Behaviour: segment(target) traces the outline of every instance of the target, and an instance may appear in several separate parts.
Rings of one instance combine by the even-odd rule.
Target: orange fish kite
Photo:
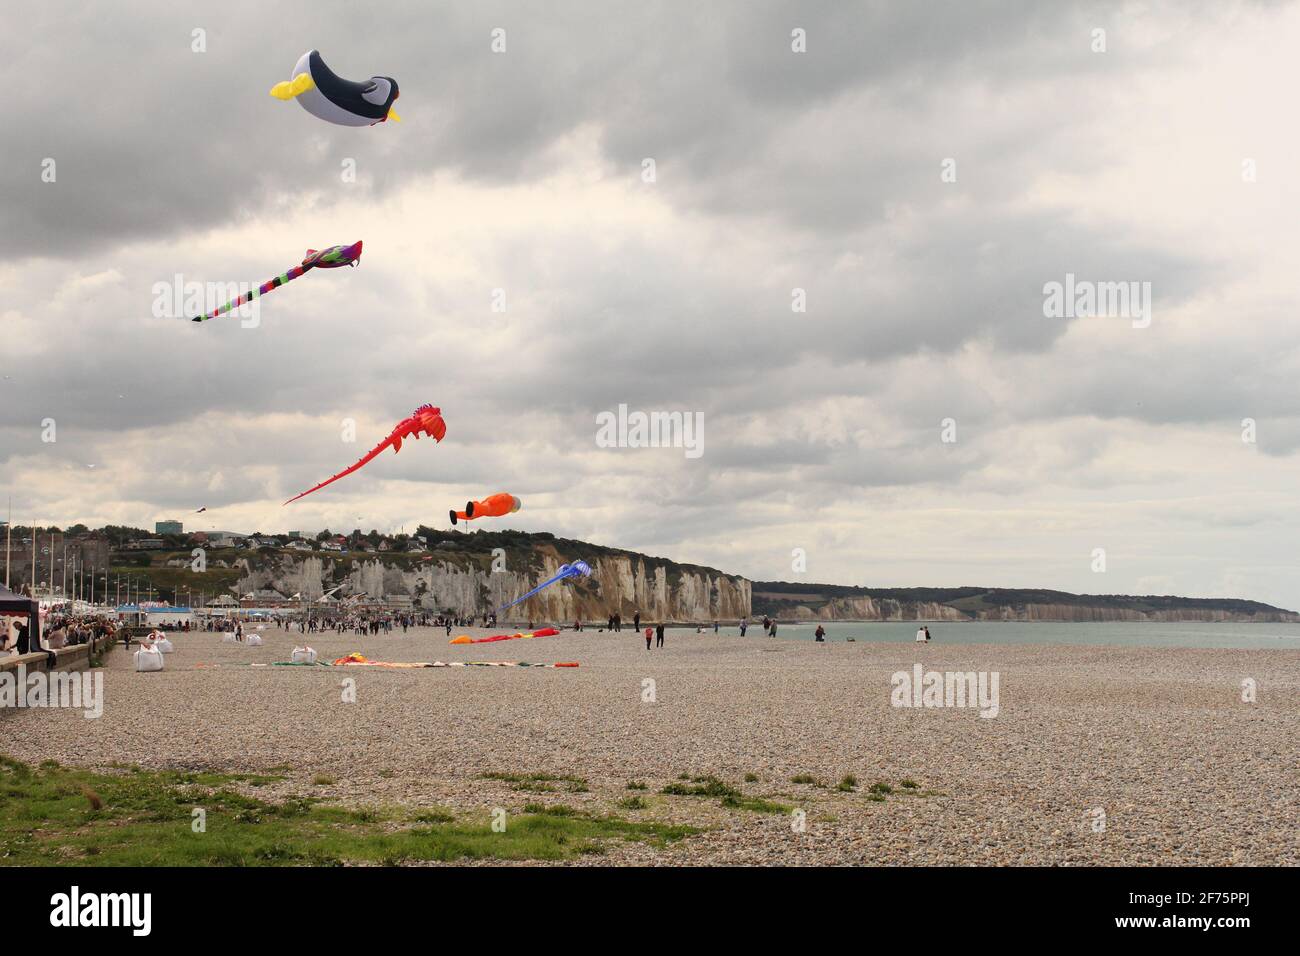
[[[506,493],[498,493],[487,497],[481,501],[468,501],[464,511],[458,512],[454,510],[449,511],[450,520],[453,525],[457,524],[458,520],[470,520],[481,517],[498,517],[517,512],[521,507],[520,499]]]

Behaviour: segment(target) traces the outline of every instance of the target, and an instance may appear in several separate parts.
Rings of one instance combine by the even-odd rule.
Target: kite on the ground
[[[315,268],[335,268],[347,265],[354,266],[359,265],[363,244],[360,240],[350,245],[336,245],[320,251],[309,249],[301,264],[292,268],[285,273],[264,283],[255,290],[251,290],[220,307],[201,316],[192,317],[191,321],[198,322],[206,321],[239,307],[269,292]]]
[[[454,525],[460,520],[470,520],[481,517],[498,517],[519,511],[521,507],[520,499],[507,493],[500,493],[491,495],[480,501],[468,501],[463,512],[458,512],[454,510],[449,511],[450,522]]]
[[[312,50],[302,56],[294,68],[291,80],[276,84],[270,91],[271,95],[282,100],[296,99],[300,106],[316,117],[336,125],[355,127],[372,126],[390,119],[400,122],[400,117],[391,109],[399,94],[398,83],[391,77],[375,76],[364,82],[349,81],[338,76],[326,66],[318,51]]]
[[[560,633],[556,628],[544,628],[533,632],[498,635],[480,638],[472,638],[467,635],[461,635],[449,641],[450,644],[459,645],[496,642],[508,640],[536,638],[553,636]]]
[[[555,575],[515,600],[499,608],[498,612],[506,610],[526,600],[552,584],[565,579],[581,576],[588,577],[592,574],[592,570],[586,562],[578,560],[568,564],[563,565]]]
[[[413,437],[418,440],[423,434],[433,438],[439,443],[446,434],[446,426],[441,414],[440,408],[427,404],[422,404],[408,417],[399,422],[386,438],[353,465],[309,489],[286,501],[285,505],[305,496],[359,469],[377,456],[386,448],[391,446],[395,453],[400,451],[404,437]]]

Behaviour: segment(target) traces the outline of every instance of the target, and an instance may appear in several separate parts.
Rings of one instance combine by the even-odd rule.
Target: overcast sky
[[[190,531],[445,528],[448,508],[499,490],[525,502],[507,524],[710,565],[752,577],[882,586],[975,585],[1243,597],[1299,608],[1300,325],[1295,321],[1300,10],[1287,3],[790,3],[313,3],[31,5],[0,32],[0,332],[0,495],[13,497],[15,522],[151,525],[179,517]],[[332,126],[267,94],[313,46],[342,77],[395,76],[402,122],[357,129]],[[201,324],[154,315],[159,283],[259,283],[298,263],[307,249],[364,239],[360,268],[311,273],[261,300],[258,325],[227,317]],[[703,414],[703,450],[598,447],[597,415],[619,408]],[[1045,316],[1044,284],[1078,280],[1151,283],[1151,318]],[[422,402],[443,408],[447,439],[417,442],[286,508],[280,502],[353,462]],[[356,443],[343,442],[343,419],[356,421]]]

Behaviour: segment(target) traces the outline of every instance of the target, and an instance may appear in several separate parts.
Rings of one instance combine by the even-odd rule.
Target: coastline
[[[265,771],[290,768],[258,794],[309,794],[352,806],[436,804],[469,815],[539,803],[703,828],[703,832],[663,848],[623,843],[586,862],[666,864],[1299,864],[1294,741],[1300,738],[1300,650],[1199,649],[1054,645],[843,643],[670,632],[665,649],[647,652],[640,635],[565,631],[555,637],[462,647],[449,645],[444,630],[424,629],[382,636],[308,635],[324,660],[358,650],[371,659],[579,661],[577,669],[459,668],[409,670],[245,667],[285,659],[301,635],[268,627],[262,648],[223,644],[216,633],[172,634],[176,648],[162,673],[137,674],[120,648],[106,656],[104,714],[94,721],[66,709],[7,713],[5,753],[33,764],[48,759],[79,766]],[[919,665],[935,670],[999,672],[1001,704],[992,720],[971,710],[892,707],[891,676]],[[664,794],[683,776],[716,779],[753,800],[788,809],[761,813],[701,797]],[[535,792],[484,774],[574,777],[583,789]],[[631,781],[645,784],[645,809],[621,810]],[[355,678],[357,702],[340,702],[342,678]],[[1254,704],[1240,700],[1246,678],[1260,688]],[[1093,832],[1090,813],[1106,812],[1106,831]],[[792,832],[791,811],[806,814],[806,831]],[[643,701],[647,679],[655,689],[655,702]],[[857,786],[835,789],[850,774]],[[336,783],[313,785],[321,773]]]

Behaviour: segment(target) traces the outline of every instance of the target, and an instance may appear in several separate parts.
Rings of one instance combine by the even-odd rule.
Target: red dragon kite
[[[395,452],[400,451],[404,437],[413,437],[418,440],[423,434],[433,438],[436,442],[440,442],[446,434],[446,426],[439,408],[428,404],[420,406],[408,417],[399,422],[386,438],[353,465],[309,489],[286,501],[285,505],[297,500],[361,468],[377,456],[386,448],[391,446]]]

